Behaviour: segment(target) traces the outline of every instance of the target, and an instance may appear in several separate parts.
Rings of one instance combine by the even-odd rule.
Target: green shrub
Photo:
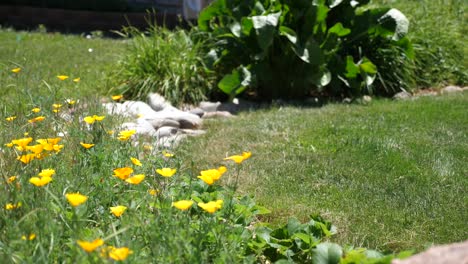
[[[394,93],[398,91],[395,85],[387,85],[387,90],[382,90],[383,85],[373,85],[380,67],[386,70],[399,69],[401,63],[388,64],[394,58],[377,59],[383,55],[381,48],[391,49],[393,53],[397,53],[404,64],[411,56],[411,44],[405,36],[408,22],[403,14],[397,10],[388,8],[372,9],[363,9],[369,1],[291,1],[287,0],[275,1],[262,1],[218,0],[202,11],[199,17],[198,26],[200,30],[211,33],[215,40],[207,55],[209,67],[224,76],[218,85],[220,89],[231,95],[239,94],[248,88],[260,98],[267,99],[280,97],[297,98],[311,93],[336,96],[350,96],[368,93]],[[379,75],[385,84],[387,75],[384,73]],[[401,78],[401,74],[391,78]]]
[[[171,31],[162,27],[152,26],[148,33],[141,32],[133,28],[124,29],[124,35],[128,37],[132,36],[128,49],[118,66],[119,71],[116,76],[122,83],[116,90],[123,92],[126,98],[145,99],[149,92],[158,92],[173,104],[188,103],[196,103],[205,99],[215,85],[213,75],[205,71],[202,58],[202,46],[205,40],[195,31],[176,30]]]
[[[468,79],[468,64],[467,60],[462,60],[467,56],[466,43],[466,11],[468,7],[465,0],[423,0],[417,1],[395,0],[373,0],[374,6],[386,6],[391,5],[401,10],[408,15],[411,28],[408,36],[414,44],[415,65],[414,72],[411,77],[415,83],[417,87],[424,88],[444,85],[451,83],[465,85]]]

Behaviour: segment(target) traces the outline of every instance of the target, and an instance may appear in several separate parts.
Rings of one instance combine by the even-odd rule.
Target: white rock
[[[442,94],[449,94],[462,92],[464,90],[460,87],[456,86],[446,86],[448,87],[444,87],[441,91]]]
[[[164,97],[157,93],[149,93],[147,99],[148,97],[148,103],[152,109],[156,111],[160,111],[168,107],[172,107],[172,105],[168,102],[166,101]]]
[[[230,112],[226,111],[216,111],[214,112],[209,112],[205,113],[203,117],[204,119],[209,118],[223,117],[224,118],[234,117]]]
[[[199,108],[193,108],[195,109],[191,109],[189,112],[193,114],[198,115],[200,117],[204,117],[202,116],[206,113],[205,112],[203,109]]]
[[[398,260],[396,259],[392,261],[392,264],[456,264],[468,264],[468,240],[464,242],[432,247],[428,250],[403,260]]]
[[[180,127],[180,123],[174,120],[170,119],[159,119],[155,118],[153,119],[144,119],[147,121],[152,124],[153,127],[157,130],[161,127],[167,126],[171,127],[178,128]]]
[[[173,127],[161,127],[157,130],[156,134],[159,139],[163,137],[168,137],[177,134],[178,129]]]
[[[213,112],[218,110],[218,107],[222,104],[219,102],[208,102],[204,101],[199,103],[199,108],[206,112]]]
[[[407,100],[412,98],[412,96],[409,92],[405,91],[401,91],[403,92],[400,92],[394,95],[393,98],[395,100]]]
[[[372,101],[372,97],[367,95],[364,95],[362,98],[363,101],[367,103],[370,103]]]
[[[122,104],[115,103],[109,104],[103,104],[109,114],[118,114],[129,117],[142,116],[144,120],[145,120],[151,123],[154,122],[151,120],[168,120],[166,119],[177,121],[180,125],[181,128],[189,128],[191,129],[201,127],[202,119],[198,116],[192,113],[184,112],[172,107],[168,107],[162,110],[157,112],[152,109],[149,105],[143,102],[139,101],[127,101]]]
[[[124,123],[121,125],[122,129],[129,130],[136,130],[136,134],[143,135],[145,135],[153,137],[157,136],[157,132],[156,131],[150,123],[143,119],[137,119],[136,122],[128,122]]]

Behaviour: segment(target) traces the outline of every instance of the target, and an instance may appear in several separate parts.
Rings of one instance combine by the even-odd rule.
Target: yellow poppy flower
[[[79,78],[75,78],[74,77],[73,82],[77,82],[76,83],[80,82],[80,78],[78,77]]]
[[[69,76],[63,75],[57,75],[59,76],[55,76],[60,80],[63,81],[69,78]]]
[[[174,202],[173,201],[172,206],[175,207],[180,210],[185,211],[189,209],[193,204],[194,202],[190,200],[179,200],[181,201]]]
[[[118,168],[113,171],[114,173],[113,177],[114,176],[123,180],[125,180],[133,173],[133,169],[129,167],[124,167],[122,168]]]
[[[24,235],[20,238],[23,240],[28,240],[30,241],[35,239],[36,238],[36,234],[32,233],[28,236]]]
[[[119,248],[112,248],[109,253],[109,257],[114,260],[118,261],[122,261],[128,258],[129,255],[133,253],[133,251],[126,247],[123,247]]]
[[[156,196],[159,192],[160,191],[155,189],[152,189],[148,190],[148,193],[153,196]]]
[[[28,137],[28,138],[15,139],[10,142],[17,146],[24,148],[26,148],[27,145],[31,142],[32,142],[33,138],[32,137]]]
[[[136,130],[124,130],[126,131],[121,131],[119,134],[118,139],[122,141],[126,141],[126,140],[130,139],[130,137],[136,133]]]
[[[242,155],[236,155],[225,158],[223,159],[226,160],[232,160],[236,163],[239,164],[243,162],[245,160],[251,157],[251,152],[243,152]]]
[[[38,145],[28,146],[26,146],[26,150],[30,151],[37,155],[38,154],[42,153],[43,149],[44,151],[44,146],[40,144],[36,144]]]
[[[66,99],[65,102],[70,106],[71,106],[76,104],[76,100],[70,99]]]
[[[41,109],[37,107],[34,108],[30,110],[33,111],[31,112],[37,113],[41,111]]]
[[[70,204],[71,206],[76,207],[86,202],[88,198],[88,197],[79,193],[69,193],[65,194],[66,198]]]
[[[136,158],[130,157],[132,158],[130,158],[132,163],[137,166],[142,166],[142,163]]]
[[[17,67],[19,68],[15,68],[10,71],[14,73],[19,73],[21,70],[21,68]]]
[[[97,121],[102,121],[105,117],[106,116],[101,116],[93,115],[93,118]]]
[[[112,98],[112,100],[117,101],[121,100],[123,97],[123,95],[113,95]]]
[[[207,203],[203,203],[203,202],[198,203],[198,206],[202,208],[204,210],[209,213],[213,213],[220,209],[222,209],[221,208],[223,204],[223,200],[219,200],[215,201],[211,201]]]
[[[125,181],[131,184],[132,184],[136,185],[140,183],[144,180],[145,176],[144,174],[139,174],[135,175],[131,177],[126,179]]]
[[[64,146],[65,145],[53,145],[53,150],[57,153],[59,153]]]
[[[6,120],[7,121],[11,122],[12,121],[18,117],[15,116],[9,116],[11,117],[7,117]]]
[[[53,169],[43,169],[38,175],[38,176],[43,177],[51,177],[57,172]]]
[[[33,177],[28,181],[32,184],[38,187],[41,187],[46,185],[52,181],[52,178],[50,177],[40,177],[42,178],[37,177]]]
[[[88,149],[92,148],[95,144],[91,144],[80,142],[80,145],[86,149]]]
[[[5,209],[8,210],[13,210],[18,208],[22,206],[22,203],[20,202],[16,203],[18,204],[9,203],[5,205]]]
[[[14,182],[17,178],[17,176],[12,176],[8,178],[7,182],[10,183]]]
[[[61,108],[62,106],[62,104],[54,104],[51,106],[55,109]]]
[[[170,158],[174,156],[175,155],[171,153],[166,151],[167,150],[163,150],[162,153],[164,157]]]
[[[96,249],[104,244],[104,240],[100,239],[96,239],[96,240],[89,242],[87,241],[77,240],[77,244],[84,250],[89,253],[94,251]]]
[[[90,116],[85,116],[83,120],[88,124],[92,124],[96,121],[94,117]]]
[[[43,116],[39,116],[34,118],[33,118],[27,121],[30,123],[33,123],[42,121],[46,118]]]
[[[18,155],[17,160],[19,160],[25,164],[27,164],[33,160],[37,156],[34,154],[27,154],[23,155],[19,156]]]
[[[165,177],[171,177],[176,173],[176,169],[167,168],[163,168],[161,169],[156,169],[156,172],[162,176]]]
[[[215,169],[205,170],[200,172],[201,175],[197,177],[199,178],[209,185],[211,185],[216,181],[226,172],[227,168],[223,166],[221,166],[217,169]]]
[[[118,205],[120,206],[110,207],[110,209],[112,214],[114,214],[114,216],[119,217],[126,211],[127,207],[125,206]]]

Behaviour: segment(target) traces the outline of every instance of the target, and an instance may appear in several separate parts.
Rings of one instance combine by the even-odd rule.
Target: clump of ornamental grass
[[[124,94],[125,98],[145,100],[149,92],[156,92],[160,94],[174,105],[185,103],[197,103],[206,99],[211,92],[215,88],[214,75],[206,71],[204,67],[202,49],[205,39],[193,36],[200,33],[178,29],[172,31],[154,24],[146,33],[130,27],[123,30],[122,35],[129,38],[129,45],[127,51],[119,62],[115,76],[119,81],[120,85],[115,89]]]

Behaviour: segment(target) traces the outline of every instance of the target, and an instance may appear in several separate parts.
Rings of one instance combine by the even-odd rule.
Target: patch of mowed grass
[[[104,94],[116,84],[108,75],[110,69],[114,67],[125,48],[126,44],[120,40],[96,38],[87,39],[83,36],[52,33],[16,31],[0,28],[0,99],[3,103],[2,108],[15,109],[17,104],[26,104],[28,108],[35,103],[37,97],[62,97],[66,96],[70,98],[85,97],[91,97]],[[66,82],[61,82],[55,77],[58,75],[66,75],[70,77]],[[22,71],[18,74],[11,73],[11,69],[20,67]],[[80,77],[80,82],[76,83],[71,80]],[[51,90],[48,85],[56,87],[55,91]]]
[[[466,227],[468,198],[466,194],[468,190],[468,149],[467,130],[468,94],[461,95],[424,98],[412,101],[398,102],[383,100],[374,101],[369,105],[354,105],[332,104],[319,108],[296,107],[288,106],[243,113],[236,118],[225,120],[216,120],[205,123],[208,133],[181,146],[178,151],[184,154],[182,158],[192,158],[196,164],[210,163],[222,155],[230,155],[232,151],[248,149],[254,153],[245,171],[240,177],[240,189],[246,193],[254,194],[257,201],[274,212],[263,220],[278,224],[291,215],[304,219],[311,213],[319,213],[334,223],[338,229],[338,235],[334,238],[337,242],[392,251],[413,248],[420,251],[432,243],[446,243],[465,240],[468,234]]]
[[[468,63],[466,59],[467,55],[466,42],[468,41],[467,34],[468,27],[466,23],[466,14],[468,7],[467,1],[462,0],[421,0],[417,1],[395,0],[376,0],[371,2],[378,6],[390,6],[399,9],[407,16],[410,21],[410,26],[408,36],[414,44],[415,58],[414,72],[410,78],[414,80],[418,88],[436,87],[451,84],[466,85],[468,78]]]

